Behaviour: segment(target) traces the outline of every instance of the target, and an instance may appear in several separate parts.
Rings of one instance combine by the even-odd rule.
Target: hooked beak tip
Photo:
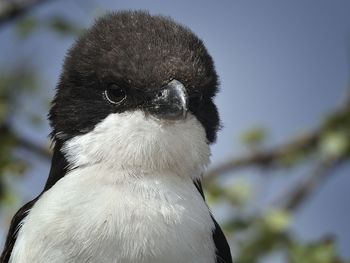
[[[187,106],[188,102],[188,96],[185,88],[183,84],[179,81],[174,79],[165,86],[160,89],[160,91],[157,91],[153,98],[151,102],[152,107],[147,108],[147,111],[152,115],[158,119],[169,120],[177,120],[186,119],[188,110]]]

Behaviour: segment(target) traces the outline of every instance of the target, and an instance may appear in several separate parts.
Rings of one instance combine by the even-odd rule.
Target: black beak
[[[185,119],[187,114],[188,96],[185,88],[183,84],[177,80],[174,79],[155,93],[150,96],[150,100],[148,103],[147,110],[150,114],[159,119],[170,120],[174,120]]]

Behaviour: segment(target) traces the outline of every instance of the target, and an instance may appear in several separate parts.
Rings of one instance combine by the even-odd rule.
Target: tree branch
[[[270,168],[274,166],[282,165],[284,160],[290,156],[317,151],[322,139],[325,134],[331,130],[339,130],[339,122],[343,122],[345,126],[340,129],[349,129],[348,125],[350,114],[350,89],[347,89],[348,93],[342,106],[322,123],[318,129],[313,132],[292,140],[276,148],[269,150],[254,152],[245,156],[237,158],[233,158],[226,161],[209,170],[204,179],[207,184],[217,176],[225,174],[242,168],[251,167]],[[320,164],[315,170],[312,175],[300,182],[295,186],[283,197],[284,201],[280,208],[290,211],[296,211],[304,202],[308,198],[317,190],[324,180],[331,176],[332,170],[338,166],[343,162],[350,159],[347,153],[338,157],[334,157],[330,156],[326,159],[321,158]]]
[[[315,131],[296,138],[278,147],[268,150],[263,150],[254,152],[242,157],[232,158],[225,161],[210,169],[204,176],[204,181],[209,182],[218,176],[243,168],[250,167],[271,168],[271,167],[283,164],[283,160],[286,160],[290,156],[296,153],[309,152],[315,149],[319,143],[322,136],[327,129],[327,120],[318,127]],[[350,111],[350,89],[349,87],[343,103],[330,117],[338,117],[342,116],[342,118],[348,118]]]
[[[0,126],[0,135],[3,136],[7,135],[11,136],[18,147],[22,148],[33,153],[42,158],[48,161],[51,159],[51,152],[49,148],[44,146],[39,145],[35,143],[28,139],[21,136],[9,125],[5,123]]]
[[[252,166],[267,168],[278,165],[280,162],[292,153],[303,151],[307,151],[311,149],[316,146],[319,140],[320,134],[320,130],[315,131],[315,132],[301,136],[274,149],[261,151],[252,153],[242,157],[234,158],[228,160],[214,167],[208,171],[204,177],[205,181],[208,182],[215,178],[216,176],[228,173],[229,172],[247,167]]]
[[[312,175],[302,182],[297,184],[291,191],[290,189],[289,194],[282,198],[285,200],[283,206],[282,204],[283,209],[290,211],[294,211],[298,209],[302,205],[305,200],[313,194],[324,181],[326,179],[331,175],[331,171],[341,163],[344,159],[331,159],[333,160],[328,160],[321,163],[315,170]]]
[[[26,138],[15,135],[15,139],[18,146],[37,155],[42,158],[48,161],[51,159],[51,154],[52,154],[49,148],[33,143],[33,142]]]

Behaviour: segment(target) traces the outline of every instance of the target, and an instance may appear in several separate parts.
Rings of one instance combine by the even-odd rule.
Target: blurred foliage
[[[268,133],[266,129],[262,127],[254,127],[243,133],[241,138],[244,144],[249,147],[252,148],[256,148],[262,146],[262,145],[265,141],[267,138]]]
[[[31,17],[27,17],[27,18],[20,20],[17,24],[17,34],[22,37],[28,37],[38,26],[38,22],[35,18]]]
[[[17,35],[22,38],[25,38],[30,36],[37,31],[41,29],[51,30],[56,33],[62,36],[73,35],[75,36],[80,34],[84,31],[82,28],[73,22],[68,20],[62,16],[56,15],[48,18],[39,19],[31,16],[26,17],[18,22],[16,28]]]
[[[322,127],[323,133],[322,142],[320,146],[320,150],[326,155],[326,158],[331,156],[331,158],[344,156],[345,157],[350,157],[350,105],[345,105],[344,109],[332,114],[327,118]]]
[[[282,253],[286,263],[341,263],[350,262],[338,257],[335,240],[327,238],[311,243],[302,242],[294,237],[290,227],[297,212],[297,206],[277,205],[270,207],[259,207],[259,209],[249,209],[255,198],[256,189],[244,180],[236,180],[232,183],[227,183],[219,173],[206,186],[206,193],[207,199],[211,206],[226,204],[236,213],[228,211],[230,216],[222,225],[231,242],[236,263],[251,263],[258,262],[262,258],[276,252]],[[306,164],[320,164],[324,162],[331,162],[337,165],[339,161],[348,163],[350,155],[350,105],[345,105],[339,110],[331,114],[320,124],[319,128],[309,134],[298,135],[281,147],[266,149],[267,139],[269,134],[267,129],[260,127],[253,128],[244,133],[241,139],[252,155],[242,161],[237,160],[230,163],[238,165],[232,167],[230,174],[234,173],[236,168],[249,167],[263,167],[266,174],[270,169],[287,168],[291,169]],[[19,139],[19,134],[12,126],[12,122],[20,113],[21,105],[38,94],[42,85],[39,72],[32,67],[23,67],[25,61],[17,61],[17,68],[10,69],[6,65],[0,72],[0,204],[2,208],[13,203],[14,195],[6,180],[7,175],[25,175],[31,165],[28,160],[21,158],[16,154],[17,150],[25,146],[35,154],[39,152],[45,153],[45,146],[32,144]],[[82,32],[82,27],[69,20],[62,14],[52,14],[48,17],[37,17],[30,13],[11,22],[16,25],[11,29],[18,35],[19,39],[35,37],[35,33],[39,30],[44,34],[53,32],[61,36],[77,35]],[[303,203],[308,195],[312,194],[312,188],[301,189],[304,184],[300,184],[290,192],[286,192],[284,197],[288,200],[295,198],[294,202]],[[30,114],[26,117],[33,126],[41,122],[43,117]],[[297,198],[289,193],[297,193],[300,189],[303,194]],[[310,178],[306,175],[305,180]]]
[[[10,196],[13,196],[7,184],[6,183],[5,176],[9,174],[14,175],[21,175],[25,173],[29,165],[27,161],[20,158],[14,153],[18,145],[17,137],[13,130],[11,130],[10,124],[14,118],[20,114],[22,98],[24,98],[38,91],[38,86],[39,82],[36,76],[36,73],[22,66],[12,70],[2,70],[0,74],[0,202],[4,202],[8,203]]]
[[[239,212],[226,221],[224,228],[229,235],[234,237],[236,250],[236,263],[252,263],[275,252],[282,252],[287,263],[339,263],[350,262],[338,257],[335,241],[328,239],[324,239],[310,243],[301,242],[296,239],[290,229],[297,209],[313,191],[324,176],[331,175],[332,169],[325,171],[326,167],[334,167],[344,162],[349,162],[350,152],[350,105],[346,104],[338,111],[329,115],[321,124],[320,128],[309,134],[297,136],[286,144],[271,150],[260,150],[259,146],[265,139],[265,131],[260,128],[251,129],[242,137],[248,148],[254,151],[251,158],[236,159],[232,164],[232,171],[242,167],[233,165],[244,161],[246,165],[249,159],[248,167],[256,165],[260,167],[273,168],[283,167],[290,168],[295,168],[307,163],[316,164],[315,174],[305,177],[304,183],[298,184],[290,191],[285,192],[283,198],[287,200],[287,204],[263,209],[246,216]],[[212,205],[220,204],[224,201],[237,208],[249,207],[254,189],[250,186],[248,191],[245,184],[240,185],[235,181],[232,186],[220,184],[220,173],[215,180],[210,180],[206,188],[208,192],[208,202]],[[332,164],[330,166],[321,164]],[[236,190],[237,185],[240,190]]]
[[[337,252],[336,247],[333,240],[328,238],[326,238],[316,242],[308,244],[303,244],[293,243],[290,248],[289,259],[290,262],[297,263],[295,262],[302,263],[339,263],[344,262],[337,256]]]
[[[227,186],[223,186],[217,183],[212,183],[206,186],[206,197],[208,200],[208,202],[213,204],[223,199],[223,195],[230,203],[230,204],[236,207],[242,207],[247,204],[252,194],[252,190],[250,185],[246,181],[240,180],[242,181],[236,181],[233,185]]]

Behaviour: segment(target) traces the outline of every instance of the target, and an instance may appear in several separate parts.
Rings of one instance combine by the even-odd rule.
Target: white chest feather
[[[73,262],[91,262],[122,263],[141,262],[148,263],[175,262],[213,263],[214,247],[212,239],[213,224],[207,207],[192,183],[176,176],[170,175],[160,176],[156,175],[117,182],[102,180],[97,181],[92,177],[101,176],[106,172],[97,167],[76,170],[61,180],[39,200],[27,217],[21,230],[13,254],[12,262],[50,262],[54,263]]]
[[[91,132],[66,144],[66,155],[72,167],[77,167],[60,180],[38,200],[24,221],[13,250],[10,262],[15,263],[33,262],[38,263],[94,262],[105,263],[215,263],[215,248],[212,237],[213,225],[209,210],[193,183],[193,178],[198,178],[199,174],[208,161],[209,152],[196,152],[196,150],[210,149],[204,145],[191,145],[191,140],[197,143],[201,139],[205,142],[203,131],[199,128],[195,119],[188,119],[178,130],[177,136],[170,136],[169,131],[174,132],[174,127],[167,132],[167,127],[152,128],[155,135],[147,132],[149,127],[139,125],[145,116],[135,113],[131,117],[135,118],[137,124],[138,132],[144,136],[143,143],[131,130],[125,129],[125,125],[120,126],[128,136],[123,137],[118,125],[122,121],[120,115],[114,115],[100,124]],[[119,118],[113,132],[109,127],[114,118]],[[147,120],[146,125],[155,125],[156,121]],[[149,155],[155,159],[150,163]],[[110,147],[104,148],[107,141]],[[99,135],[106,141],[101,141]],[[128,142],[129,137],[134,138]],[[179,141],[173,140],[180,137]]]

